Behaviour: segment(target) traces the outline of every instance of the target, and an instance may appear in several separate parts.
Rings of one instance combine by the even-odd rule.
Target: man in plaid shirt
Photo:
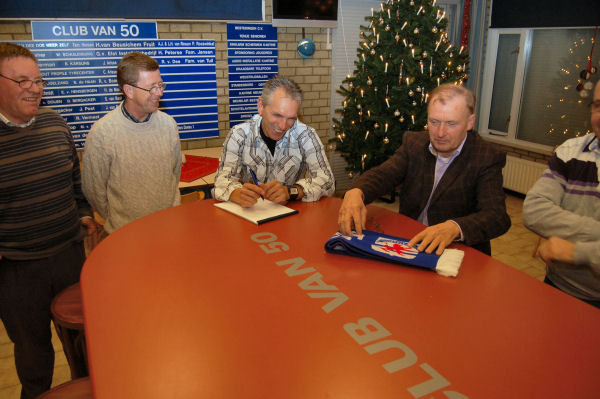
[[[244,207],[252,207],[261,196],[279,204],[295,200],[316,201],[335,192],[334,178],[320,139],[315,130],[296,119],[302,100],[302,92],[298,85],[290,79],[276,76],[265,83],[262,94],[258,101],[258,114],[248,121],[232,128],[225,141],[220,164],[215,180],[214,196],[218,200],[235,202]]]

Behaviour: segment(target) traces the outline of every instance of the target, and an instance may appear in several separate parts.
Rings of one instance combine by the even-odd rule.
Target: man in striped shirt
[[[29,50],[11,43],[0,43],[0,315],[8,335],[13,342],[16,367],[22,386],[21,398],[33,398],[50,388],[54,364],[54,351],[51,341],[51,301],[57,293],[78,281],[85,256],[82,240],[85,234],[95,232],[95,222],[90,218],[91,210],[82,193],[78,158],[70,130],[62,118],[54,110],[39,107],[46,81],[42,79],[36,58]]]
[[[523,207],[523,221],[526,226],[541,236],[548,238],[539,248],[539,255],[547,264],[545,282],[569,294],[600,308],[600,124],[600,83],[595,87],[591,111],[591,125],[594,133],[568,140],[558,147],[542,176],[527,194]]]

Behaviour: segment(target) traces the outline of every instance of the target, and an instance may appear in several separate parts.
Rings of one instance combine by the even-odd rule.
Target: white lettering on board
[[[418,359],[416,353],[405,344],[397,340],[388,338],[393,334],[375,319],[368,317],[363,317],[356,322],[343,324],[343,327],[347,334],[371,356],[383,352],[399,353],[401,356],[391,361],[386,362],[382,366],[390,375],[417,365]],[[306,262],[301,256],[274,262],[279,267],[287,266],[284,273],[289,277],[306,276],[297,285],[311,298],[331,298],[333,299],[321,307],[328,314],[347,301],[349,297],[339,290],[335,285],[331,285],[325,282],[321,273],[311,266],[305,266]],[[449,381],[427,363],[421,363],[418,367],[427,375],[421,382],[406,389],[414,398],[420,398],[438,392],[442,389],[451,385]],[[252,234],[251,239],[267,254],[279,253],[290,249],[286,243],[278,241],[275,234],[267,232]],[[440,391],[447,399],[470,399],[464,394],[454,391]]]

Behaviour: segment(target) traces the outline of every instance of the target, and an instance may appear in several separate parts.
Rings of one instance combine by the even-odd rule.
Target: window
[[[460,30],[461,26],[460,22],[462,10],[460,7],[462,7],[463,0],[439,0],[435,3],[439,6],[445,10],[448,23],[446,29],[448,33],[448,39],[457,49],[460,45],[460,37],[461,33]]]
[[[547,151],[560,144],[569,138],[584,135],[591,132],[589,106],[591,101],[593,84],[598,80],[600,73],[591,74],[588,80],[580,76],[587,68],[595,33],[593,27],[572,29],[489,29],[485,72],[480,104],[479,132],[484,136],[497,138],[506,143],[530,149]],[[592,65],[598,70],[599,49],[593,53]]]

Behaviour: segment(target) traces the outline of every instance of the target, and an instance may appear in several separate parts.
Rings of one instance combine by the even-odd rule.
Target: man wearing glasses
[[[82,240],[85,234],[95,234],[95,224],[91,217],[91,208],[82,194],[79,161],[70,130],[64,120],[52,109],[39,107],[46,81],[42,79],[36,57],[27,49],[12,43],[0,43],[0,317],[14,346],[15,364],[22,387],[21,398],[34,398],[51,387],[54,363],[54,350],[51,342],[50,305],[54,295],[78,281],[85,256]]]
[[[166,86],[162,80],[158,63],[147,55],[133,51],[122,58],[117,66],[117,83],[124,97],[124,101],[94,124],[87,137],[82,165],[83,191],[92,206],[105,221],[104,228],[108,234],[138,218],[181,203],[178,186],[182,160],[178,128],[174,119],[157,108]]]
[[[547,264],[545,282],[600,309],[600,117],[600,84],[596,83],[591,108],[591,125],[593,132],[583,136],[567,140],[557,148],[544,173],[527,194],[523,206],[523,221],[527,228],[548,239],[539,248],[539,255]]]

